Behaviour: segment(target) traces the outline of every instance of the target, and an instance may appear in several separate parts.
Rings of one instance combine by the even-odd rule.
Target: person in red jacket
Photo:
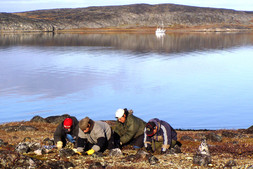
[[[70,116],[66,118],[65,118],[63,122],[58,125],[55,132],[54,133],[54,142],[55,142],[58,149],[62,149],[61,148],[66,146],[67,140],[72,143],[76,144],[76,140],[78,136],[79,127],[78,123],[78,119],[77,121],[76,117]]]

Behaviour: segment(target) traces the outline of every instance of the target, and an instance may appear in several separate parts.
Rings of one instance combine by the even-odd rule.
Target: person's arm
[[[87,139],[78,137],[77,140],[77,151],[81,153],[84,151],[85,146],[87,143]]]
[[[161,151],[163,152],[167,152],[165,151],[170,147],[171,143],[171,128],[169,127],[165,127],[162,123],[161,125],[161,129],[163,132],[163,136],[162,134],[163,138],[163,143]]]
[[[92,132],[94,133],[91,135],[97,138],[94,138],[94,140],[97,139],[97,143],[94,145],[93,145],[92,149],[96,152],[97,152],[104,146],[106,142],[105,133],[103,129],[103,128],[98,125],[97,124],[96,128],[94,128]]]
[[[133,120],[128,124],[126,132],[120,137],[120,142],[121,140],[122,144],[126,144],[128,142],[133,138],[137,131],[138,127],[138,126],[134,120]]]
[[[54,140],[55,144],[59,141],[63,141],[61,139],[63,134],[62,131],[62,126],[61,125],[63,124],[59,124],[56,129],[54,133]]]

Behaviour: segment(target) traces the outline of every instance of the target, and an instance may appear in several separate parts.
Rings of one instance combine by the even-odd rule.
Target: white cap
[[[124,109],[118,109],[115,114],[116,119],[117,118],[121,118],[124,114]]]

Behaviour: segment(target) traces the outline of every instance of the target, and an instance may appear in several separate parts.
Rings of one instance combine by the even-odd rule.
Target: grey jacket
[[[93,145],[92,149],[96,152],[98,152],[105,143],[105,141],[107,141],[111,138],[112,130],[111,132],[111,127],[105,122],[99,121],[95,121],[93,124],[89,133],[84,133],[79,127],[78,137],[82,139],[82,140],[86,140]],[[81,144],[77,144],[77,150],[82,153],[85,145]]]

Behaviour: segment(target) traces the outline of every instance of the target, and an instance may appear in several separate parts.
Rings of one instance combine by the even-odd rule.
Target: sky
[[[74,8],[94,6],[102,6],[121,5],[125,5],[142,3],[149,4],[155,4],[170,3],[184,5],[203,7],[207,7],[222,8],[238,10],[247,11],[253,11],[253,1],[251,0],[242,0],[238,1],[234,0],[144,0],[146,1],[140,0],[0,0],[0,12],[22,12],[36,10],[44,9],[67,8]]]

